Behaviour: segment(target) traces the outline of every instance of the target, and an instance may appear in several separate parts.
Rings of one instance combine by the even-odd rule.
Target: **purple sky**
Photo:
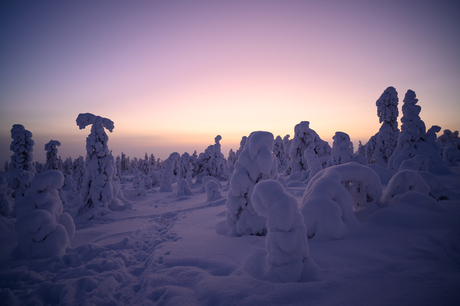
[[[420,115],[428,128],[435,124],[445,129],[460,130],[460,1],[284,1],[9,1],[0,3],[0,167],[12,156],[10,131],[13,124],[22,124],[35,135],[34,160],[45,161],[44,144],[53,139],[60,140],[59,155],[77,157],[85,154],[85,140],[90,128],[79,130],[75,122],[77,114],[88,112],[111,119],[116,125],[109,137],[109,146],[115,156],[123,152],[132,157],[143,157],[146,151],[164,160],[172,152],[202,152],[220,133],[223,152],[226,156],[230,148],[237,149],[242,136],[256,130],[270,131],[276,136],[293,135],[294,126],[301,121],[310,121],[310,127],[332,145],[332,137],[336,131],[347,132],[356,146],[359,139],[364,143],[380,128],[375,103],[387,86],[394,86],[398,92],[401,107],[405,92],[409,89],[416,91],[422,111]]]

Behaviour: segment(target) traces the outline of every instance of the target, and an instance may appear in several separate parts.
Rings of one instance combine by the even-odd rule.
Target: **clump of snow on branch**
[[[75,226],[72,217],[67,213],[63,213],[63,206],[58,193],[58,189],[62,187],[64,180],[61,171],[56,170],[52,170],[35,176],[31,184],[29,194],[21,200],[16,209],[17,220],[15,227],[18,237],[18,246],[15,252],[17,256],[25,258],[44,258],[63,254],[75,232]]]
[[[292,195],[287,194],[284,188],[278,181],[272,180],[267,180],[259,183],[255,186],[252,196],[253,207],[258,214],[266,218],[266,224],[268,233],[265,239],[265,245],[267,253],[266,258],[266,278],[279,282],[295,282],[301,280],[303,274],[313,273],[312,269],[316,268],[309,255],[307,231],[302,214],[300,213],[297,201]]]
[[[272,152],[274,141],[273,135],[269,132],[258,131],[250,134],[244,149],[241,153],[235,165],[235,170],[231,178],[227,201],[227,221],[228,225],[234,228],[236,235],[253,234],[264,234],[266,230],[265,223],[265,218],[258,215],[253,208],[251,197],[254,187],[258,182],[268,179],[273,179],[277,173],[277,159]]]
[[[307,162],[303,154],[306,149],[311,149],[315,151],[319,158],[326,157],[331,154],[331,148],[327,142],[323,141],[315,131],[309,128],[309,121],[303,121],[298,124],[294,127],[295,134],[291,144],[290,145],[290,165],[289,174],[299,171],[304,171],[308,170]]]
[[[403,116],[401,119],[402,124],[396,148],[389,160],[388,165],[389,169],[394,170],[398,170],[403,161],[412,158],[417,155],[427,156],[429,160],[429,171],[436,173],[449,173],[449,170],[445,166],[441,156],[438,151],[438,146],[436,142],[435,132],[439,130],[439,127],[434,126],[427,133],[424,122],[420,119],[419,114],[421,110],[420,106],[415,104],[419,101],[418,100],[414,91],[408,90],[403,101],[404,101],[402,108]]]
[[[91,125],[91,131],[86,140],[86,149],[87,153],[86,166],[86,177],[82,192],[82,203],[79,209],[80,213],[86,211],[85,216],[90,219],[99,214],[101,209],[119,210],[126,209],[132,209],[132,204],[124,197],[116,179],[116,169],[114,159],[108,148],[108,137],[104,129],[106,129],[112,132],[114,128],[114,123],[109,119],[98,116],[88,113],[82,113],[77,117],[76,122],[80,129],[84,129],[86,126]],[[91,212],[94,208],[95,211]]]
[[[365,208],[376,204],[381,206],[380,198],[382,194],[380,178],[377,173],[368,167],[359,164],[351,161],[350,163],[329,167],[320,172],[310,180],[304,193],[300,208],[307,227],[308,236],[311,238],[314,236],[329,239],[341,239],[345,237],[349,229],[358,227],[358,222],[353,211]]]

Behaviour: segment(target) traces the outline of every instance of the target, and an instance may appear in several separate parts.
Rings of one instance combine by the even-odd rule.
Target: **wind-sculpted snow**
[[[236,235],[253,234],[264,234],[266,230],[265,225],[265,218],[258,215],[253,208],[251,197],[254,186],[260,181],[267,179],[273,179],[277,173],[277,159],[272,152],[274,142],[273,133],[258,131],[251,133],[247,140],[245,148],[240,155],[235,165],[235,169],[230,182],[230,189],[227,200],[227,221],[229,226],[234,227]]]
[[[292,195],[287,194],[284,188],[278,181],[272,180],[267,180],[258,183],[255,187],[252,196],[252,203],[257,213],[267,219],[266,224],[268,232],[265,239],[265,246],[267,251],[265,276],[270,280],[281,282],[295,282],[307,277],[307,274],[317,274],[316,267],[309,256],[307,232],[302,214],[300,213],[297,201]]]
[[[18,257],[31,258],[41,258],[50,257],[63,254],[68,246],[75,232],[75,226],[72,217],[67,213],[63,213],[63,206],[58,193],[58,188],[62,187],[64,180],[62,173],[56,170],[52,170],[38,175],[32,181],[28,195],[24,197],[16,208],[16,213],[17,219],[15,227],[18,234],[18,247],[16,253]]]
[[[330,239],[343,239],[346,235],[349,228],[357,228],[359,225],[353,210],[359,210],[374,205],[381,205],[380,200],[382,193],[380,178],[376,172],[369,168],[354,162],[351,162],[346,164],[334,166],[324,169],[311,179],[306,188],[300,207],[302,213],[307,227],[307,233],[310,238],[315,237]]]

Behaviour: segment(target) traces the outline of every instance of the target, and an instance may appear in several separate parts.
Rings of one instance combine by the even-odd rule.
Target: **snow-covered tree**
[[[117,181],[115,180],[116,170],[113,156],[107,146],[108,138],[104,128],[112,132],[115,124],[109,119],[98,116],[88,113],[82,113],[77,117],[76,122],[80,129],[84,129],[86,126],[91,125],[91,131],[86,140],[86,148],[87,152],[86,165],[86,174],[85,181],[82,192],[82,202],[79,208],[80,212],[91,210],[98,214],[100,209],[109,209],[114,210],[131,209],[132,205],[129,201],[125,199],[119,186]],[[93,212],[88,212],[85,217],[93,218]]]
[[[308,166],[303,154],[306,149],[311,149],[315,151],[319,158],[328,156],[331,152],[331,148],[327,142],[323,141],[315,131],[309,128],[309,121],[303,121],[295,126],[295,135],[292,141],[290,148],[290,174],[299,171],[304,171],[308,170]]]
[[[243,136],[240,142],[240,146],[239,148],[235,154],[235,159],[236,157],[235,161],[236,163],[236,159],[237,161],[240,155],[243,151],[245,147],[248,137],[247,136]]]
[[[286,282],[291,282],[300,281],[304,273],[316,273],[317,267],[313,262],[309,255],[307,231],[302,214],[300,213],[297,201],[293,196],[288,194],[280,183],[274,180],[267,180],[259,183],[255,186],[252,196],[253,207],[258,214],[266,218],[267,235],[265,239],[265,244],[267,253],[266,258],[266,269],[265,273],[267,278],[275,281]]]
[[[143,180],[141,176],[142,174],[138,169],[134,169],[133,172],[133,183],[132,185],[133,189],[144,189],[144,184]]]
[[[341,132],[336,132],[333,138],[333,145],[331,155],[328,161],[328,166],[343,164],[348,162],[352,160],[353,155],[350,138],[348,134]]]
[[[177,196],[180,197],[185,196],[189,196],[193,195],[192,190],[191,192],[190,186],[187,180],[185,179],[180,179],[178,183],[178,191]]]
[[[284,170],[288,168],[289,162],[284,145],[285,145],[285,143],[282,138],[279,135],[275,138],[273,152],[277,158],[278,160],[278,171],[280,172],[284,172]]]
[[[228,180],[228,173],[226,165],[226,161],[221,151],[220,141],[222,138],[219,134],[215,138],[215,144],[208,147],[205,152],[200,154],[197,161],[197,182],[201,184],[203,176],[211,176],[215,177],[220,180]]]
[[[57,156],[58,151],[57,147],[61,145],[60,141],[54,140],[50,140],[44,147],[46,154],[45,171],[52,170],[58,170],[58,154]]]
[[[205,188],[207,196],[207,201],[213,201],[222,198],[222,196],[219,189],[220,189],[219,183],[213,180],[208,180],[205,184]]]
[[[32,139],[32,133],[24,128],[24,126],[19,124],[14,124],[11,130],[11,136],[13,140],[10,146],[10,149],[13,153],[9,167],[10,175],[8,183],[10,187],[14,190],[12,195],[16,204],[24,197],[35,173],[35,170],[32,164],[33,154],[32,155],[34,142]]]
[[[79,156],[78,158],[74,160],[73,165],[73,181],[74,179],[76,186],[76,188],[79,192],[83,187],[84,185],[86,172],[84,160],[82,156]]]
[[[260,181],[268,179],[273,179],[277,173],[277,161],[276,156],[272,153],[274,142],[273,134],[269,132],[258,131],[250,134],[244,149],[241,153],[235,165],[235,169],[230,182],[230,189],[228,193],[227,204],[227,224],[233,228],[236,235],[253,234],[265,234],[266,230],[265,222],[265,218],[257,214],[252,205],[251,196],[255,185]]]
[[[180,154],[176,152],[174,152],[170,154],[170,156],[164,162],[162,166],[161,179],[160,188],[159,192],[172,192],[172,183],[174,175],[173,176],[174,161],[180,158]]]
[[[8,216],[12,213],[14,205],[14,200],[12,196],[13,190],[13,189],[9,187],[5,177],[2,174],[0,177],[0,215],[4,216]]]
[[[379,175],[370,168],[354,162],[348,163],[329,167],[321,171],[310,180],[307,186],[303,196],[300,208],[306,225],[309,238],[317,237],[329,239],[343,239],[346,235],[349,228],[357,228],[359,225],[353,210],[358,210],[375,204],[382,207],[380,200],[382,193],[381,181]]]
[[[392,87],[388,87],[376,102],[377,112],[379,118],[379,122],[382,123],[378,133],[376,134],[375,147],[371,160],[376,164],[381,166],[386,167],[389,159],[396,148],[399,132],[397,120],[399,114],[398,105],[399,100],[397,95],[397,91]]]
[[[447,129],[443,130],[443,134],[438,137],[437,137],[436,141],[441,148],[449,147],[453,147],[458,148],[459,143],[459,139],[458,134],[459,136],[459,131],[452,132],[451,130]]]
[[[233,173],[234,169],[234,164],[235,164],[237,159],[236,158],[236,153],[232,150],[234,149],[230,149],[229,152],[227,160],[228,173],[231,174]]]
[[[425,125],[419,116],[421,110],[420,106],[415,104],[419,101],[418,100],[414,91],[408,90],[403,101],[404,103],[402,107],[403,116],[401,119],[402,124],[396,148],[389,160],[388,167],[391,170],[398,170],[403,161],[412,158],[417,155],[427,156],[429,160],[429,167],[431,172],[440,173],[448,173],[449,171],[445,166],[441,156],[439,153],[438,146],[432,134],[433,128],[429,129],[430,133],[426,133]]]
[[[57,190],[62,187],[64,180],[62,173],[57,170],[52,170],[35,176],[31,184],[29,194],[23,198],[16,208],[17,221],[15,227],[18,237],[18,248],[14,251],[16,256],[24,258],[45,258],[64,254],[66,249],[75,232],[75,226],[72,217],[67,213],[63,212],[63,206]]]
[[[190,155],[186,152],[184,152],[181,156],[179,162],[178,179],[186,179],[190,187],[192,184],[192,171],[191,166]]]
[[[322,164],[314,150],[310,149],[306,149],[304,153],[305,159],[306,159],[309,171],[309,178],[311,178],[314,176],[323,169],[323,168]]]

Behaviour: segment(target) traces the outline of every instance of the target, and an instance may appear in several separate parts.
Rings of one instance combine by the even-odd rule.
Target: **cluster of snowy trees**
[[[115,210],[132,209],[133,205],[124,196],[119,183],[131,184],[137,195],[145,195],[147,190],[154,188],[159,192],[173,192],[173,183],[177,182],[177,197],[193,196],[191,188],[194,184],[202,185],[202,192],[206,192],[208,202],[221,199],[221,181],[228,181],[227,210],[226,221],[232,235],[266,235],[267,259],[267,278],[282,281],[296,281],[301,279],[304,272],[315,273],[315,264],[309,259],[307,238],[326,239],[341,239],[360,225],[353,212],[370,206],[383,207],[403,200],[408,191],[417,192],[436,201],[458,197],[456,193],[450,191],[431,173],[449,173],[448,167],[457,166],[460,155],[460,144],[457,131],[444,130],[443,134],[437,137],[440,127],[434,126],[427,130],[419,115],[421,108],[412,89],[406,92],[402,108],[401,131],[398,127],[398,94],[394,87],[388,87],[376,101],[377,113],[381,126],[378,132],[355,152],[349,136],[343,132],[335,132],[332,147],[311,128],[309,121],[303,121],[294,126],[294,138],[277,136],[265,131],[256,131],[242,138],[237,152],[230,150],[227,160],[221,150],[221,136],[217,135],[213,143],[202,153],[172,153],[164,162],[146,153],[144,158],[130,158],[123,153],[115,158],[109,149],[107,131],[113,132],[114,121],[88,113],[79,114],[75,122],[80,129],[91,128],[86,141],[86,157],[68,158],[63,161],[58,154],[59,141],[51,140],[45,145],[46,163],[33,162],[33,146],[32,133],[16,123],[11,130],[11,162],[5,165],[5,172],[0,175],[0,213],[2,217],[16,218],[16,229],[20,237],[16,255],[31,258],[47,257],[64,253],[75,230],[74,219],[92,220]],[[301,203],[287,193],[284,187],[306,187]],[[383,192],[381,183],[388,184],[388,188]],[[66,199],[66,194],[72,196],[70,201]]]

